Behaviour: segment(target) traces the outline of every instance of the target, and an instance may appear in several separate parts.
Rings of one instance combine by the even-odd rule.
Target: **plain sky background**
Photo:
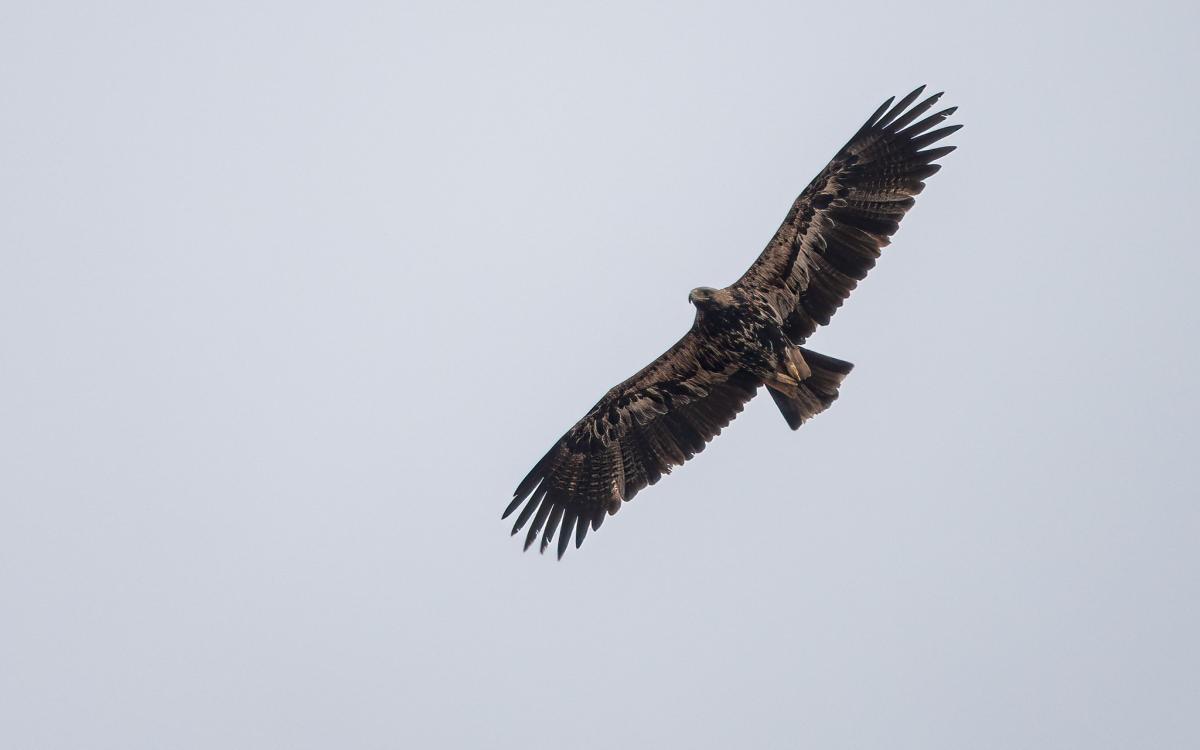
[[[546,747],[1083,748],[1200,748],[1200,569],[1197,190],[1198,14],[1194,3],[777,3],[771,4],[5,3],[0,18],[0,747],[30,749]],[[882,100],[926,82],[967,126],[877,268],[811,346],[858,364],[835,407],[794,434],[762,396],[698,458],[640,496],[562,562],[522,551],[498,516],[524,472],[607,389],[658,355],[691,324],[688,289],[729,284],[752,262],[801,188]]]

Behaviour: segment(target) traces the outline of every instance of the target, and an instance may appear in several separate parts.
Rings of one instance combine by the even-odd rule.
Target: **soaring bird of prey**
[[[520,509],[511,532],[515,535],[531,521],[524,544],[527,550],[540,534],[543,553],[558,533],[558,555],[561,559],[573,534],[577,548],[587,535],[641,490],[697,454],[740,412],[764,384],[792,430],[831,405],[852,364],[802,347],[818,326],[824,325],[873,266],[929,177],[941,168],[934,162],[954,150],[954,146],[929,147],[959,129],[961,125],[937,127],[956,110],[951,107],[922,118],[942,96],[938,93],[918,102],[923,86],[893,104],[894,97],[881,105],[800,194],[763,252],[740,279],[724,289],[698,287],[688,295],[697,312],[692,327],[674,346],[629,379],[613,388],[541,458],[517,488],[503,518]]]

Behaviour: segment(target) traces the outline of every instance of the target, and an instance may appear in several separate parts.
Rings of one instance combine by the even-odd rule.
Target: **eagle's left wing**
[[[595,529],[639,491],[694,456],[736,416],[762,383],[716,347],[694,326],[678,343],[634,376],[610,390],[578,423],[562,436],[519,485],[502,517],[507,517],[524,504],[511,530],[514,535],[532,518],[524,545],[527,550],[544,528],[540,550],[545,551],[559,528],[558,555],[561,559],[574,532],[577,548],[590,529]]]

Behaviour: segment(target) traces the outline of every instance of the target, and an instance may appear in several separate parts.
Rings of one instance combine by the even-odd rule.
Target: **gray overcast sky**
[[[1200,434],[1196,224],[1199,17],[1194,3],[1042,3],[986,8],[961,3],[575,4],[6,3],[0,21],[0,747],[15,748],[791,747],[795,748],[1200,748],[1200,517],[1194,485]],[[562,563],[522,552],[498,514],[528,467],[607,389],[658,355],[690,325],[689,288],[729,284],[751,263],[800,189],[882,100],[923,83],[944,90],[966,128],[876,270],[811,346],[858,364],[835,407],[794,434],[762,396],[699,458],[640,496]]]

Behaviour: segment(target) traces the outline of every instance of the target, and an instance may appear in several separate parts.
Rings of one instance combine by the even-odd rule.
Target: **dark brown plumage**
[[[519,533],[527,524],[526,549],[540,536],[543,553],[557,534],[560,559],[574,535],[576,546],[626,501],[704,449],[765,384],[792,430],[831,404],[852,365],[799,346],[835,312],[872,267],[927,179],[941,168],[934,162],[954,150],[953,146],[926,148],[959,129],[960,125],[937,128],[956,108],[949,108],[920,119],[941,97],[938,93],[913,106],[922,93],[922,86],[894,104],[891,98],[879,108],[798,197],[765,250],[738,281],[724,289],[697,288],[688,298],[698,309],[693,327],[661,357],[610,391],[550,449],[521,482],[502,517],[520,510],[511,533]]]

